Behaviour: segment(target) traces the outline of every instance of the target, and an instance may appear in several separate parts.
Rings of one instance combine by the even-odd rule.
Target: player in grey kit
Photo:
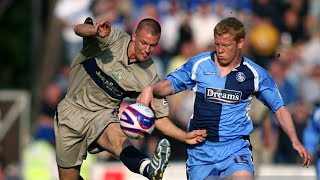
[[[85,38],[84,46],[80,53],[76,56],[71,65],[71,71],[69,79],[68,91],[64,99],[59,103],[55,119],[55,128],[57,161],[60,179],[82,179],[80,175],[80,167],[87,153],[97,153],[101,151],[107,151],[120,158],[124,165],[133,172],[142,174],[150,179],[162,179],[164,171],[168,163],[170,154],[170,143],[165,139],[160,140],[158,144],[152,161],[144,154],[138,151],[130,142],[120,128],[118,116],[119,106],[122,101],[125,97],[136,98],[143,88],[160,80],[151,56],[160,41],[161,28],[158,22],[152,19],[143,19],[139,24],[136,30],[131,36],[116,27],[111,27],[107,21],[98,22],[94,26],[89,24],[78,24],[74,29],[76,34]],[[168,106],[166,102],[163,98],[159,97],[154,99],[157,108],[155,115],[157,119],[155,124],[156,128],[166,135],[189,144],[195,144],[204,141],[206,134],[206,130],[197,130],[190,132],[186,132],[180,129],[172,123],[168,117]]]

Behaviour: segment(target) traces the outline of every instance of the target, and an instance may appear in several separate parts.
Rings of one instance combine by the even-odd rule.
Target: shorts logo
[[[244,73],[242,72],[237,72],[236,75],[236,79],[238,82],[242,82],[245,81],[246,77]]]
[[[224,103],[233,104],[237,103],[241,100],[242,94],[242,92],[241,91],[237,91],[225,89],[224,89],[206,88],[206,92],[205,96],[206,100],[210,101],[211,102],[220,103]]]
[[[117,70],[113,72],[112,73],[113,77],[118,80],[121,80],[123,75],[124,75],[124,72],[120,69]]]
[[[166,97],[163,97],[163,104],[164,106],[168,105],[168,101],[167,101]]]

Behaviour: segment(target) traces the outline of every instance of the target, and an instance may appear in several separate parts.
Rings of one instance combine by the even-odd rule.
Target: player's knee
[[[240,170],[235,172],[229,177],[232,179],[242,179],[243,176],[243,179],[252,179],[249,177],[252,177],[252,174],[249,172],[245,170]]]

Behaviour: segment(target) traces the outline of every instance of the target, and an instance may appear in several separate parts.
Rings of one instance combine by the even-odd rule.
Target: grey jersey
[[[123,98],[128,97],[132,98],[137,97],[143,88],[160,80],[154,63],[152,59],[150,59],[142,63],[130,63],[128,56],[128,46],[131,39],[130,35],[119,29],[112,26],[111,32],[106,38],[94,37],[87,39],[87,43],[82,50],[72,62],[67,95],[65,99],[71,103],[91,111],[96,111],[107,108],[108,109],[117,109]],[[157,118],[163,117],[168,115],[168,106],[165,100],[161,98],[155,98],[155,104],[158,109],[154,112]]]

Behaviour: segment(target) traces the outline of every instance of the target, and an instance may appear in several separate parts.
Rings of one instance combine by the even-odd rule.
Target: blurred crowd
[[[113,26],[118,26],[130,34],[140,19],[149,17],[158,20],[162,27],[162,34],[160,43],[153,56],[159,73],[162,78],[185,62],[196,53],[214,50],[213,28],[221,19],[230,16],[238,17],[245,25],[247,32],[247,42],[242,54],[263,67],[273,78],[278,86],[285,103],[291,111],[298,136],[301,142],[304,128],[306,127],[310,113],[316,104],[320,102],[320,57],[318,53],[320,48],[320,32],[318,31],[320,23],[320,0],[207,0],[76,0],[56,0],[53,17],[63,25],[61,31],[61,39],[63,50],[61,55],[63,62],[58,71],[43,91],[41,108],[34,125],[34,129],[53,126],[53,116],[58,102],[65,94],[67,89],[69,70],[69,66],[73,58],[82,47],[82,39],[74,34],[73,27],[77,24],[82,23],[86,17],[91,16],[97,21],[107,18]],[[301,164],[298,154],[292,150],[290,140],[279,127],[272,113],[262,104],[253,98],[250,115],[256,127],[255,131],[252,135],[252,140],[255,163]],[[193,110],[193,93],[188,91],[168,97],[170,109],[170,117],[179,127],[186,129],[189,118]],[[136,145],[145,151],[151,156],[157,141],[162,135],[156,131],[144,141],[134,141]],[[185,145],[170,138],[172,145],[172,160],[185,160]],[[96,161],[112,161],[113,157],[106,153],[100,153]],[[122,103],[122,109],[135,100],[128,99]]]

